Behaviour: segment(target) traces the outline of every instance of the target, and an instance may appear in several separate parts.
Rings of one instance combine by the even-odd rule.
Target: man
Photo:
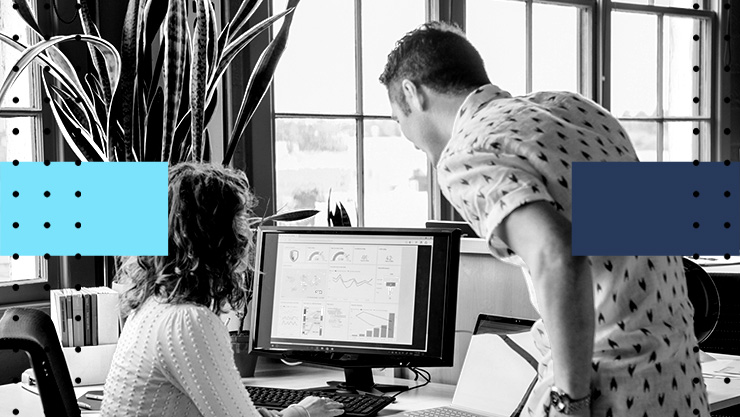
[[[574,93],[542,92],[516,98],[490,83],[479,54],[458,28],[437,21],[424,25],[403,37],[392,51],[380,81],[387,87],[393,114],[405,136],[428,155],[437,170],[440,187],[448,199],[487,242],[492,255],[523,267],[533,303],[542,317],[531,330],[544,357],[539,369],[539,379],[526,404],[524,415],[631,416],[709,416],[705,387],[701,378],[697,340],[693,333],[693,308],[687,298],[683,265],[680,257],[575,257],[571,251],[571,165],[577,161],[638,161],[633,146],[617,120],[597,104]]]

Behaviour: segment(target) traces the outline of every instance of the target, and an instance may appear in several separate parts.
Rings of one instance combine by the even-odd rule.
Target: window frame
[[[731,141],[730,135],[722,133],[722,126],[729,126],[730,118],[729,103],[722,104],[722,92],[729,88],[729,73],[721,69],[719,63],[723,45],[720,39],[720,31],[728,26],[729,11],[723,8],[721,0],[701,0],[702,9],[698,11],[682,8],[631,4],[604,0],[566,0],[556,1],[525,0],[531,2],[586,6],[591,7],[591,22],[583,22],[583,27],[591,27],[590,39],[591,51],[582,50],[580,55],[590,60],[590,70],[586,69],[581,77],[589,77],[591,81],[581,81],[582,93],[608,109],[610,98],[610,49],[611,13],[615,8],[619,10],[648,8],[652,11],[658,9],[669,15],[700,15],[709,18],[711,50],[709,61],[711,74],[710,89],[712,98],[709,108],[710,139],[700,153],[700,160],[719,161],[730,159]],[[271,87],[249,128],[245,140],[240,145],[234,164],[247,172],[256,194],[262,198],[258,210],[266,214],[274,213],[276,189],[275,173],[274,130],[276,115],[273,110],[273,92]],[[465,31],[465,0],[426,0],[427,20],[442,20],[455,22]],[[435,175],[430,175],[429,207],[430,219],[441,220],[463,220],[441,194]],[[362,199],[362,172],[358,168],[358,204]],[[262,18],[268,16],[266,2],[257,14]],[[359,118],[360,127],[366,115],[346,115],[351,118]],[[252,53],[247,63],[253,66],[257,57]],[[358,141],[358,154],[361,158],[362,143]],[[255,139],[265,137],[269,137],[270,141]],[[231,107],[238,106],[231,98]],[[362,71],[360,64],[355,71]],[[362,100],[360,91],[357,100]],[[433,173],[431,163],[428,168]],[[313,114],[309,117],[320,117]]]
[[[78,259],[67,256],[52,256],[47,260],[39,256],[36,257],[37,269],[40,273],[40,279],[4,282],[0,284],[0,309],[15,306],[45,307],[49,302],[49,289],[70,288],[76,285],[87,286],[106,285],[105,271],[109,261],[99,256],[85,256]],[[39,109],[22,109],[20,113],[15,110],[3,111],[0,117],[17,115],[28,116],[29,114],[40,117],[40,133],[35,156],[36,160],[65,161],[74,161],[76,157],[61,136],[54,118],[49,108],[41,98],[37,104]],[[33,3],[36,8],[37,20],[41,28],[47,28],[54,33],[79,33],[79,23],[75,26],[67,25],[59,21],[54,15],[55,11],[53,7],[45,8],[47,1],[37,0]],[[74,3],[62,2],[56,5],[59,15],[70,16],[77,13]],[[121,32],[122,20],[116,25],[99,25],[108,39],[108,33]],[[80,71],[86,71],[88,62],[75,62]],[[90,5],[93,13],[100,20],[97,14],[97,1],[91,1]],[[41,74],[40,69],[33,66],[29,70]],[[123,14],[110,13],[109,19]],[[38,96],[43,99],[43,92]],[[40,77],[36,81],[40,83]]]
[[[710,10],[695,10],[683,8],[626,3],[609,1],[605,11],[604,20],[608,19],[609,23],[604,25],[603,34],[606,45],[611,45],[611,12],[631,12],[647,15],[655,15],[657,19],[657,93],[657,115],[653,117],[619,117],[620,121],[654,122],[658,125],[658,135],[656,147],[657,161],[663,161],[664,137],[664,131],[665,123],[686,121],[697,123],[707,122],[710,126],[708,139],[702,139],[702,134],[693,145],[693,154],[698,156],[698,160],[707,161],[719,152],[719,134],[716,99],[720,95],[717,89],[716,73],[711,70],[715,67],[714,61],[719,52],[714,48],[718,41],[716,18],[716,13]],[[709,116],[679,117],[665,116],[663,101],[663,46],[663,22],[666,17],[684,17],[705,19],[708,23],[710,29],[704,31],[709,37],[708,42],[710,51],[708,59],[702,59],[700,52],[694,54],[695,64],[701,67],[709,67],[706,73],[710,77],[709,92],[711,99],[708,108]],[[604,70],[601,89],[602,93],[599,103],[607,109],[611,109],[611,48],[602,47],[603,66]]]

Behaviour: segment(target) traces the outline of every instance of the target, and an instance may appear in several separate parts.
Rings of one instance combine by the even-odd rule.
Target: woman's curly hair
[[[243,172],[215,165],[198,163],[183,163],[170,167],[168,193],[169,206],[168,225],[168,256],[141,256],[128,258],[119,269],[118,279],[123,283],[130,286],[124,295],[123,311],[127,314],[142,305],[149,297],[158,296],[170,303],[196,303],[210,308],[217,314],[223,313],[227,304],[232,308],[239,309],[245,304],[248,289],[247,274],[253,255],[253,238],[248,226],[248,219],[255,204],[255,200],[249,188],[248,180]]]

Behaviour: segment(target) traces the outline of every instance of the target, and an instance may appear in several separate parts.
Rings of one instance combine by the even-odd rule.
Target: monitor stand
[[[379,384],[374,383],[372,368],[360,367],[355,368],[344,368],[345,377],[345,381],[327,381],[327,387],[311,388],[315,390],[325,391],[335,393],[367,393],[375,395],[382,395],[389,392],[399,392],[408,390],[409,386],[403,385]]]

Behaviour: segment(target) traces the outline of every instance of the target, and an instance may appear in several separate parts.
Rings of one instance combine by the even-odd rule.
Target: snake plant
[[[300,0],[289,0],[286,9],[250,27],[246,24],[263,0],[244,0],[230,21],[220,27],[212,0],[194,0],[191,7],[189,0],[129,0],[125,17],[120,50],[101,38],[91,16],[87,0],[80,0],[78,11],[84,33],[73,35],[54,35],[44,32],[37,22],[27,0],[13,0],[15,9],[41,40],[34,45],[25,45],[4,34],[0,34],[0,41],[22,52],[13,69],[0,85],[0,103],[21,72],[34,62],[44,66],[43,88],[62,136],[78,158],[83,161],[166,161],[173,164],[183,161],[211,161],[207,126],[215,109],[219,82],[236,56],[277,20],[283,19],[282,27],[261,54],[250,76],[235,123],[230,132],[222,164],[228,165],[249,121],[266,93],[286,43],[295,8]],[[68,58],[56,46],[66,42],[85,42],[88,46],[92,68],[86,75],[77,74]]]

